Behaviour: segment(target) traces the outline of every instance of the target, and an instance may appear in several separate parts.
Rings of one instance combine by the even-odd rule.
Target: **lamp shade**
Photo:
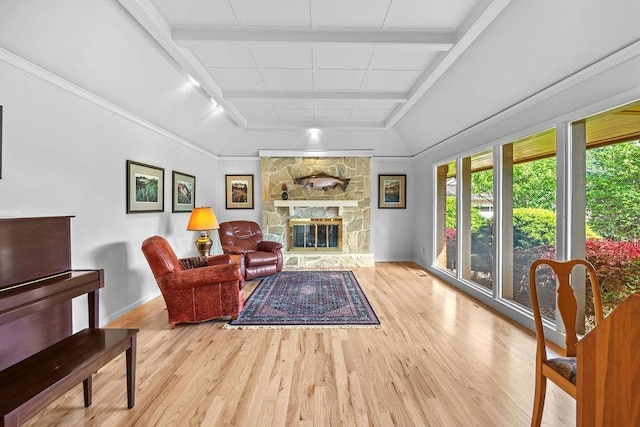
[[[187,226],[187,230],[192,231],[202,231],[209,230],[218,229],[219,227],[215,214],[211,207],[197,207],[192,210],[190,218]]]

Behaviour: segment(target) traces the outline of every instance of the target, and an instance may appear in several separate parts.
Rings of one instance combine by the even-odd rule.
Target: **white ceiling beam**
[[[363,91],[252,91],[233,90],[229,91],[224,91],[223,96],[226,100],[267,99],[288,100],[292,99],[299,100],[340,100],[359,101],[363,100],[370,101],[393,101],[402,103],[407,101],[409,95],[405,92],[385,92]]]
[[[387,30],[358,30],[348,31],[326,30],[316,30],[224,29],[217,27],[183,26],[172,29],[171,37],[176,44],[187,47],[207,43],[254,43],[258,44],[271,43],[283,43],[319,45],[325,44],[337,45],[379,46],[383,45],[398,46],[410,46],[424,48],[437,51],[448,51],[454,46],[456,36],[455,32],[437,30],[429,31]]]
[[[478,37],[503,10],[512,0],[480,0],[460,27],[455,47],[445,54],[443,53],[438,53],[432,62],[422,74],[418,81],[410,91],[410,96],[406,103],[395,110],[389,117],[386,122],[386,127],[389,128],[393,127],[435,83]]]

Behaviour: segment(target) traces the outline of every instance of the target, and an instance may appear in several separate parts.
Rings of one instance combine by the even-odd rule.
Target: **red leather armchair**
[[[264,241],[260,226],[256,222],[248,221],[227,221],[219,224],[219,235],[222,247],[225,254],[242,254],[244,258],[244,278],[247,280],[274,274],[281,271],[283,266],[282,245],[279,243],[271,241]]]
[[[153,236],[143,240],[142,249],[164,298],[167,308],[170,327],[174,328],[176,323],[195,323],[213,319],[218,317],[229,316],[235,319],[243,308],[244,302],[241,289],[244,282],[239,264],[232,264],[228,255],[179,259],[165,238],[158,236]]]

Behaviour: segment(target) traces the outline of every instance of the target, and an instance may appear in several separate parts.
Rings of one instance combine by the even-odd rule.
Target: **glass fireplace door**
[[[290,223],[291,235],[291,250],[341,250],[341,227],[342,223],[340,218],[325,218],[319,219],[312,218],[308,219],[292,219]]]

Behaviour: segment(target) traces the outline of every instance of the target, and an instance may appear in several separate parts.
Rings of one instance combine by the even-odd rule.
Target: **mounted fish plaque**
[[[350,178],[343,179],[325,174],[312,175],[294,179],[294,183],[298,185],[302,186],[306,188],[321,189],[324,191],[338,187],[345,191],[350,181]]]

